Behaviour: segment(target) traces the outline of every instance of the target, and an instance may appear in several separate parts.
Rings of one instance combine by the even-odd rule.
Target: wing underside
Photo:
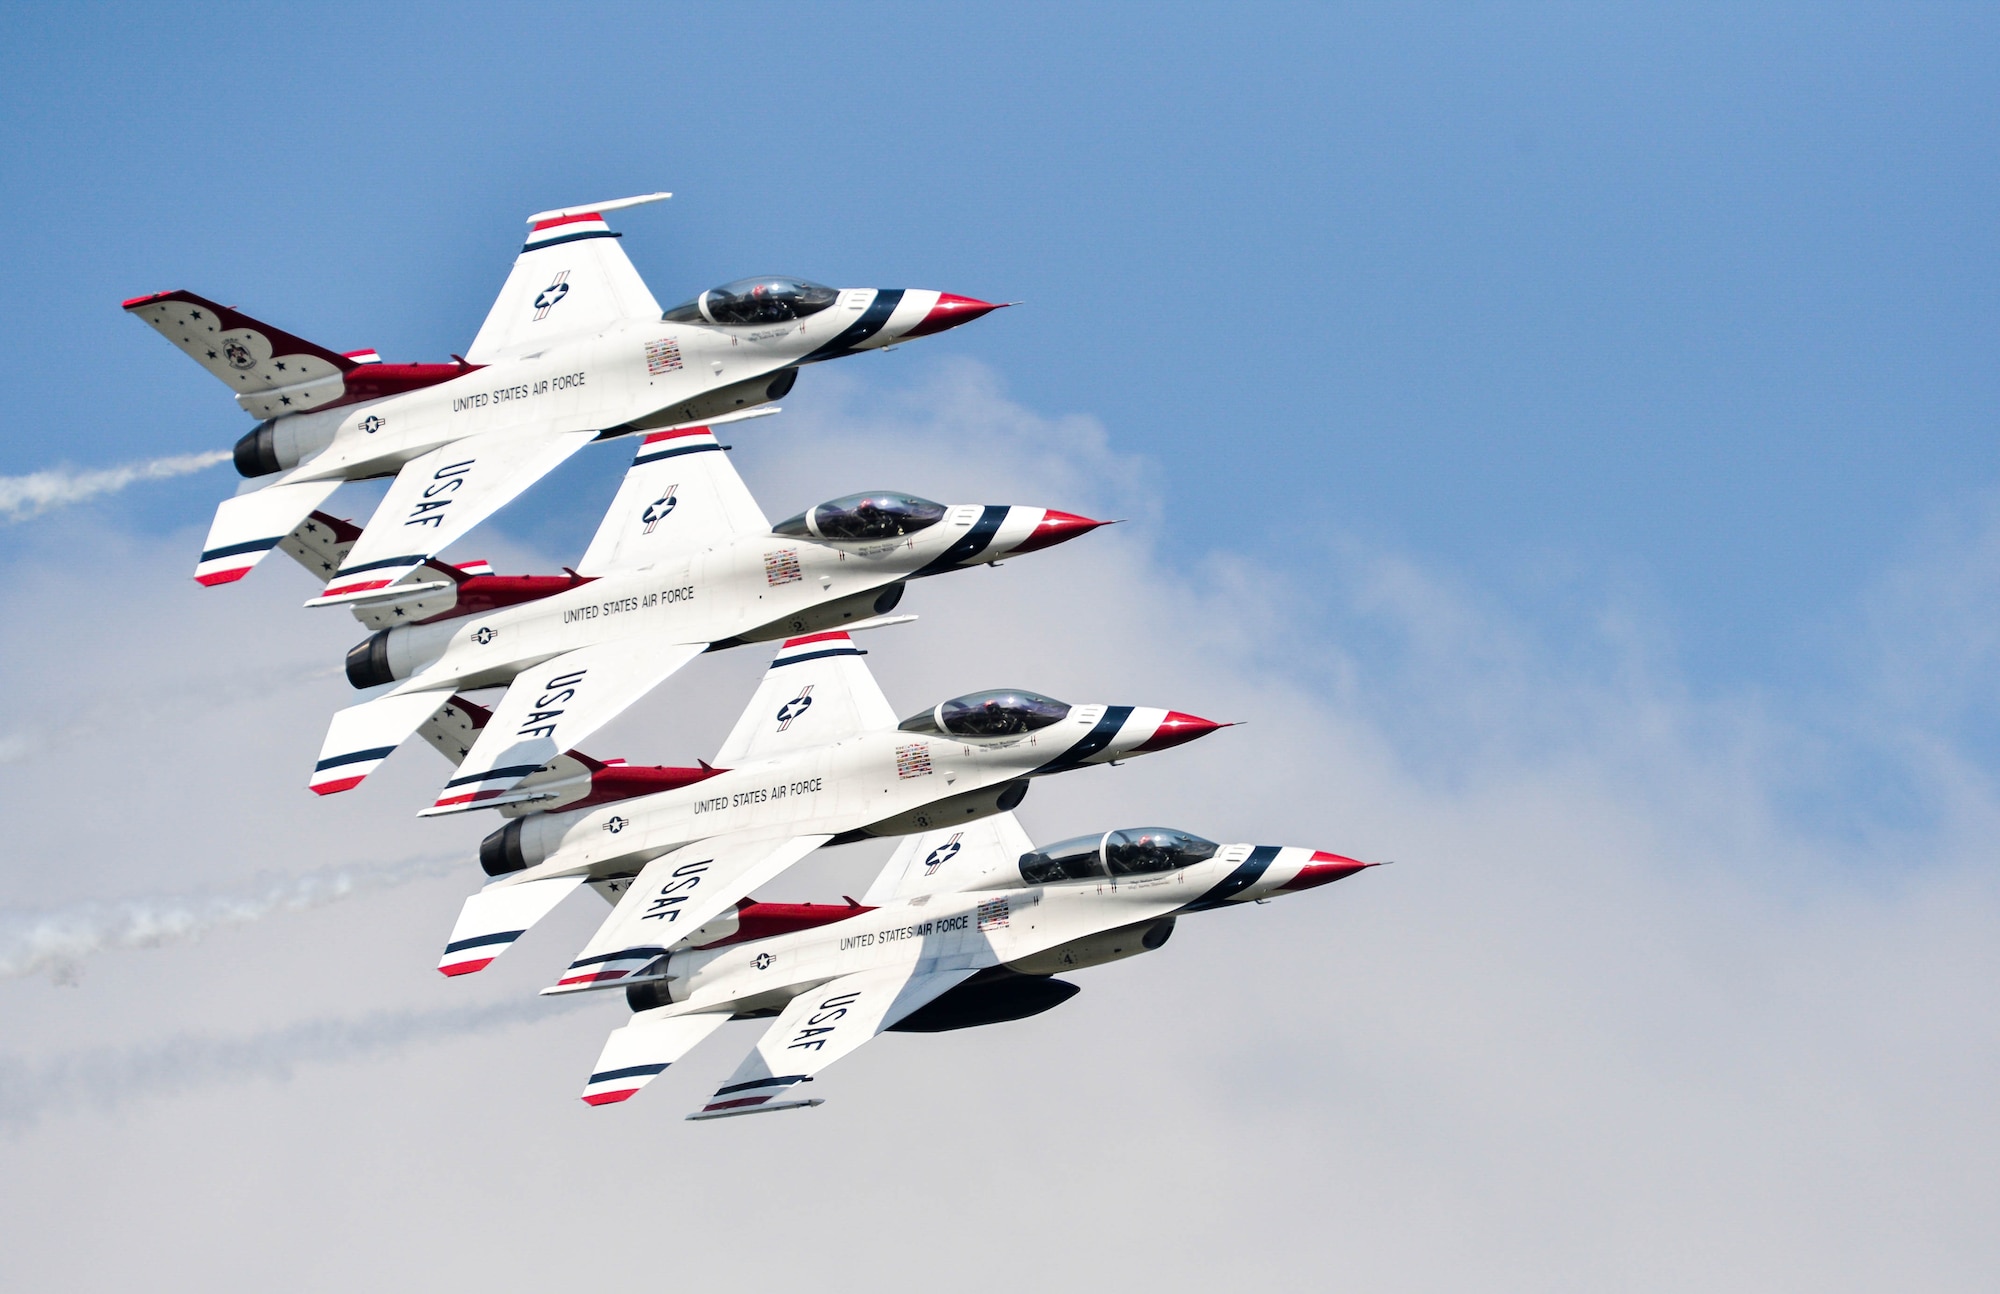
[[[424,814],[434,816],[496,806],[524,797],[528,793],[512,794],[518,784],[581,742],[707,648],[707,644],[652,644],[642,638],[595,644],[559,655],[517,676],[434,803]]]
[[[887,967],[836,978],[793,1000],[771,1025],[753,1050],[692,1119],[718,1118],[819,1104],[819,1100],[799,1097],[800,1085],[918,1009],[978,973],[973,969],[920,972],[915,964]]]
[[[554,431],[542,424],[466,437],[407,462],[320,596],[307,605],[329,605],[369,596],[401,580],[562,463],[595,437],[591,430]]]
[[[647,863],[596,934],[547,993],[562,993],[621,986],[634,981],[683,937],[695,931],[832,838],[830,834],[790,835],[779,832],[744,832],[715,837],[679,848]]]

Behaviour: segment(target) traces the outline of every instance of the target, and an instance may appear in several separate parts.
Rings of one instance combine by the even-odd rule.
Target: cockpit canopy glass
[[[764,277],[739,280],[711,290],[664,313],[663,322],[738,325],[774,324],[808,316],[830,307],[838,298],[838,290],[794,277]]]
[[[1063,841],[1021,856],[1018,864],[1023,880],[1030,884],[1047,884],[1104,877],[1108,874],[1113,878],[1164,873],[1212,858],[1219,848],[1214,842],[1174,829],[1151,827],[1128,829]]]
[[[838,540],[886,540],[934,526],[947,512],[946,506],[916,496],[892,492],[882,491],[846,496],[819,505],[774,527],[775,533],[795,537],[815,537]]]
[[[1213,856],[1219,847],[1216,843],[1175,829],[1148,827],[1113,831],[1105,838],[1104,849],[1106,861],[1113,876],[1139,875],[1171,871],[1203,861]]]
[[[1016,735],[1055,724],[1067,716],[1071,707],[1051,698],[1023,690],[1005,689],[970,694],[945,701],[929,712],[906,719],[899,726],[902,730],[922,732],[942,732],[960,736],[993,737]]]
[[[1059,842],[1020,856],[1019,866],[1023,880],[1030,884],[1048,884],[1101,877],[1106,874],[1102,854],[1103,835],[1094,835]]]

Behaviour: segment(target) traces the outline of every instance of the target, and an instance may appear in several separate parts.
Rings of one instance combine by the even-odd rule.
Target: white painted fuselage
[[[779,835],[897,835],[927,831],[1014,807],[1020,780],[1161,750],[1215,730],[1216,724],[1165,709],[1080,704],[1056,724],[1008,737],[976,738],[897,730],[864,732],[830,744],[731,768],[690,786],[582,810],[534,813],[507,825],[509,857],[526,868],[508,879],[515,884],[569,874],[601,879],[631,874],[646,862],[683,845],[717,836],[751,832]]]
[[[557,655],[584,647],[627,639],[677,645],[766,641],[870,619],[880,594],[905,579],[1000,560],[1029,543],[1048,544],[1050,510],[1035,507],[963,505],[951,508],[944,521],[915,533],[883,541],[842,541],[771,534],[728,536],[685,560],[645,570],[612,574],[541,599],[475,615],[383,630],[387,664],[401,691],[496,686]],[[1073,525],[1061,537],[1081,531]]]

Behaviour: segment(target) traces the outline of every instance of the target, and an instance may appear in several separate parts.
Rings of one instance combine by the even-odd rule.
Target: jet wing
[[[593,430],[554,431],[544,422],[466,437],[414,458],[401,468],[393,484],[321,595],[305,605],[334,605],[370,595],[399,581],[543,477],[596,437]]]
[[[828,834],[794,835],[765,831],[723,834],[679,848],[647,863],[599,930],[546,995],[621,986],[665,954],[679,940],[717,917],[754,889],[778,875],[833,837]]]
[[[1002,812],[968,823],[904,838],[869,888],[861,902],[872,907],[924,894],[953,893],[989,888],[991,879],[1001,875],[1020,885],[1018,866],[1021,855],[1034,850],[1033,842],[1012,812]]]
[[[521,780],[542,769],[607,723],[704,650],[709,644],[656,644],[642,637],[589,645],[556,656],[516,677],[434,803],[422,816],[433,816],[490,807],[529,797],[525,794],[509,794]]]
[[[912,965],[886,967],[837,978],[793,999],[738,1068],[692,1119],[707,1119],[821,1104],[818,1099],[798,1099],[796,1087],[921,1007],[977,973],[973,968],[921,973]]]
[[[356,356],[345,356],[187,291],[170,291],[127,301],[123,305],[235,392],[240,407],[258,417],[277,417],[323,407],[345,392],[344,376],[359,366]]]
[[[470,364],[485,364],[503,356],[522,353],[595,332],[623,320],[659,320],[663,312],[602,218],[606,211],[664,199],[672,195],[661,193],[547,212],[530,217],[531,230],[495,302],[465,356]]]
[[[493,883],[466,899],[437,969],[446,976],[458,976],[481,970],[506,951],[525,932],[585,882],[583,875],[551,878],[517,884]]]
[[[750,702],[715,759],[720,766],[731,767],[810,746],[829,744],[860,732],[894,727],[898,719],[862,659],[865,654],[843,630],[791,638],[783,643]]]
[[[581,1096],[591,1106],[626,1101],[730,1018],[729,1010],[701,1014],[661,1015],[658,1008],[635,1015],[630,1023],[611,1032]]]
[[[644,438],[618,492],[576,570],[587,577],[640,569],[688,558],[702,548],[733,535],[769,533],[770,525],[708,426],[657,431]]]

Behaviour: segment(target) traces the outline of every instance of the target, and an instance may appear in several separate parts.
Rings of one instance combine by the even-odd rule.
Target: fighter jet
[[[575,573],[563,577],[465,578],[436,563],[356,613],[379,628],[347,656],[347,677],[359,689],[395,683],[389,691],[335,715],[309,784],[322,795],[350,789],[361,782],[455,691],[511,685],[461,767],[425,814],[458,812],[506,802],[517,784],[609,721],[693,658],[709,650],[847,626],[885,623],[907,581],[1034,551],[1080,536],[1103,523],[1041,507],[939,504],[910,495],[879,491],[826,502],[772,527],[706,426],[649,434]],[[368,540],[365,530],[344,559]]]
[[[451,975],[483,967],[570,893],[589,881],[617,901],[611,916],[550,990],[558,994],[659,979],[670,947],[734,908],[738,900],[821,846],[961,826],[1020,804],[1030,779],[1176,747],[1224,726],[1186,713],[1121,705],[1071,705],[1025,690],[1000,690],[955,697],[899,723],[848,634],[836,631],[787,640],[714,761],[698,769],[549,770],[523,783],[512,812],[534,807],[528,796],[568,796],[561,807],[518,816],[485,839],[479,853],[483,869],[499,879],[467,901],[439,968]]]
[[[391,587],[592,440],[717,420],[781,397],[790,389],[801,366],[936,333],[999,308],[991,303],[929,290],[833,289],[796,278],[769,277],[731,282],[664,313],[617,244],[603,214],[672,196],[659,193],[537,213],[504,287],[465,355],[448,364],[384,364],[373,350],[338,353],[189,292],[171,291],[130,299],[123,305],[232,389],[241,408],[263,420],[234,447],[245,490],[219,506],[194,575],[205,586],[237,581],[344,481],[396,477],[368,527],[312,605],[363,599]]]
[[[728,1019],[777,1015],[757,1045],[692,1120],[822,1105],[800,1095],[801,1085],[881,1032],[937,1032],[1019,1019],[1051,1009],[1075,995],[1078,986],[1054,976],[1160,949],[1181,915],[1292,894],[1350,876],[1372,864],[1310,848],[1215,843],[1182,831],[1151,827],[1110,831],[1036,848],[1010,812],[912,837],[902,843],[859,905],[744,904],[683,938],[659,959],[648,981],[626,990],[634,1018],[611,1034],[581,1095],[593,1106],[626,1101]]]

